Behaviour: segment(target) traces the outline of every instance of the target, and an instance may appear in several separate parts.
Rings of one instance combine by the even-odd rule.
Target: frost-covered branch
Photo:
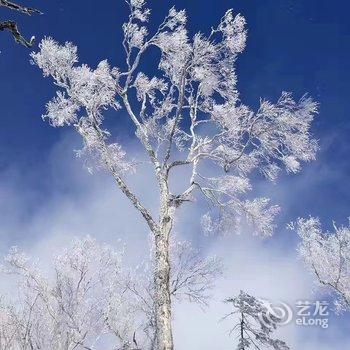
[[[319,218],[310,217],[309,219],[299,219],[295,227],[299,236],[302,240],[298,249],[300,255],[309,269],[313,272],[320,285],[328,289],[336,294],[338,298],[335,303],[338,310],[350,310],[350,227],[337,227],[334,223],[334,232],[323,232]]]
[[[78,152],[78,156],[88,157],[91,163],[88,167],[91,172],[94,167],[107,169],[112,175],[119,187],[145,219],[151,230],[155,231],[157,226],[147,209],[142,205],[140,201],[128,186],[122,176],[126,172],[134,171],[134,166],[132,162],[125,159],[126,153],[118,143],[109,143],[110,133],[102,128],[103,117],[102,110],[109,107],[119,109],[120,105],[115,99],[118,88],[116,80],[118,73],[116,69],[111,69],[106,61],[102,61],[94,71],[85,65],[78,67],[73,66],[77,59],[76,48],[67,42],[63,48],[51,39],[46,39],[40,46],[41,52],[32,56],[35,61],[43,70],[45,75],[52,75],[57,85],[66,89],[66,93],[59,91],[54,99],[47,104],[47,114],[42,118],[47,118],[53,126],[58,127],[66,124],[73,125],[84,140],[84,148]],[[83,111],[83,115],[78,114]]]

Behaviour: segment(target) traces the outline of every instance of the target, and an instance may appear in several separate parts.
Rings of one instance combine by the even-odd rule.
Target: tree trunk
[[[156,334],[156,350],[174,350],[172,330],[171,303],[170,282],[170,274],[171,272],[169,252],[169,241],[172,228],[173,218],[173,208],[169,205],[167,184],[165,180],[161,188],[160,226],[159,231],[155,235],[155,273],[154,277],[155,283],[155,312]]]
[[[173,343],[171,319],[171,302],[169,281],[170,279],[169,243],[167,234],[163,232],[157,235],[155,245],[156,245],[155,260],[155,309],[156,323],[156,338],[157,350],[173,350]]]

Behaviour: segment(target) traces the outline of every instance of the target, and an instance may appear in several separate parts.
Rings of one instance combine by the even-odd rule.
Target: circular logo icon
[[[272,303],[266,300],[261,300],[264,307],[264,310],[259,314],[259,318],[261,322],[267,327],[272,327],[285,325],[291,322],[293,316],[293,312],[290,306],[285,303],[280,301],[276,303],[272,304]]]

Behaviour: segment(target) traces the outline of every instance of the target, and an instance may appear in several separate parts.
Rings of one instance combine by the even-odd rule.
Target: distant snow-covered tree
[[[55,349],[59,350],[80,349],[93,349],[105,337],[109,337],[111,342],[119,349],[136,349],[133,339],[135,334],[140,335],[142,331],[142,326],[145,322],[144,315],[141,311],[142,301],[125,287],[128,283],[126,270],[122,263],[123,251],[117,251],[106,245],[99,244],[90,237],[80,240],[75,240],[69,248],[55,255],[52,262],[53,266],[48,266],[47,271],[43,271],[36,262],[32,262],[26,255],[13,248],[6,258],[2,272],[15,277],[15,288],[19,291],[2,300],[0,311],[0,344],[8,344],[0,349],[18,350],[23,349]]]
[[[21,44],[27,47],[31,47],[33,45],[35,38],[34,36],[29,40],[23,37],[19,31],[18,27],[16,22],[11,20],[3,21],[0,20],[0,31],[7,30],[11,32],[16,42]],[[4,7],[13,10],[29,15],[35,14],[41,14],[41,12],[34,8],[28,7],[6,0],[0,0],[0,7]]]
[[[208,34],[198,33],[191,38],[186,28],[187,18],[186,11],[172,8],[154,33],[147,28],[150,12],[144,0],[126,0],[131,11],[128,20],[123,26],[124,35],[125,67],[113,68],[104,60],[94,69],[78,64],[77,48],[71,43],[59,44],[49,37],[41,42],[39,52],[32,53],[32,62],[42,69],[44,76],[51,76],[59,90],[55,98],[47,104],[47,111],[44,117],[53,127],[71,126],[82,136],[84,146],[78,155],[89,157],[97,167],[106,169],[113,177],[117,185],[143,217],[154,237],[155,254],[154,279],[155,316],[158,350],[173,350],[173,341],[171,319],[171,288],[170,239],[176,213],[179,207],[197,198],[205,198],[211,205],[212,210],[203,216],[202,221],[205,232],[233,232],[239,230],[241,221],[248,223],[256,233],[266,236],[272,235],[274,218],[279,208],[269,204],[269,198],[251,198],[251,175],[258,173],[274,181],[282,168],[291,173],[299,172],[302,162],[314,159],[318,143],[310,136],[310,127],[318,105],[307,95],[295,101],[291,94],[284,92],[275,104],[262,99],[256,112],[242,103],[239,97],[235,64],[237,57],[245,48],[246,34],[245,19],[229,10]],[[128,153],[104,125],[104,109],[122,110],[119,115],[130,119],[134,126],[135,136],[145,151],[158,185],[159,212],[154,216],[127,182],[126,175],[136,170],[136,163],[128,158]],[[153,76],[148,76],[139,69],[150,48],[159,50],[160,60],[155,64]],[[174,192],[170,178],[179,167],[190,169],[183,191]]]
[[[238,341],[237,350],[260,349],[288,350],[290,349],[285,342],[271,337],[272,333],[277,327],[280,320],[277,316],[270,312],[271,308],[267,306],[265,302],[254,297],[242,291],[237,297],[227,299],[226,302],[230,304],[235,309],[224,318],[231,316],[238,316],[238,320],[230,332],[235,334]]]
[[[214,285],[215,279],[221,275],[223,269],[221,260],[216,257],[203,258],[200,251],[192,246],[188,241],[177,241],[173,240],[171,244],[171,251],[170,255],[171,261],[171,269],[172,271],[170,281],[171,295],[178,300],[187,300],[205,306],[210,298],[210,294],[208,294]]]
[[[323,232],[319,218],[311,217],[307,219],[299,219],[296,224],[295,228],[301,240],[298,250],[307,267],[313,272],[319,284],[337,295],[337,299],[334,304],[338,310],[350,310],[350,226],[344,226],[338,227],[334,224],[334,232]]]
[[[6,258],[1,271],[14,279],[12,286],[19,292],[0,297],[0,350],[45,349],[70,350],[88,349],[153,350],[155,342],[154,286],[151,272],[149,268],[154,262],[148,261],[134,269],[127,267],[123,259],[124,251],[114,249],[107,245],[99,243],[90,237],[75,239],[68,249],[55,253],[51,264],[44,269],[38,261],[34,262],[16,248],[12,248]],[[185,298],[204,304],[214,280],[221,272],[221,262],[215,258],[201,258],[199,251],[193,248],[189,243],[172,241],[173,246],[171,262],[174,269],[171,294],[177,300]]]

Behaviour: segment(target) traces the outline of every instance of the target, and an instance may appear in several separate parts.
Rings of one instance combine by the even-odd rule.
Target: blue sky
[[[153,1],[149,3],[153,11],[152,24],[159,23],[169,7],[186,8],[190,18],[189,24],[192,32],[209,30],[210,26],[217,23],[222,14],[230,7],[244,15],[248,21],[249,35],[247,48],[238,61],[239,86],[243,102],[252,106],[256,105],[260,97],[276,100],[282,90],[294,92],[297,97],[307,92],[320,103],[320,114],[315,123],[313,130],[322,147],[317,162],[309,166],[319,170],[313,175],[315,181],[305,194],[310,200],[304,198],[303,204],[295,211],[299,216],[305,209],[312,214],[324,215],[327,222],[332,218],[343,223],[348,214],[350,190],[346,185],[350,167],[346,159],[349,153],[348,131],[350,127],[348,102],[350,74],[350,27],[348,23],[348,12],[350,6],[346,1],[294,0],[275,0],[167,1]],[[48,155],[50,149],[65,131],[52,129],[40,119],[45,103],[53,96],[54,88],[47,80],[42,79],[40,72],[29,64],[28,50],[13,43],[9,33],[1,33],[0,76],[1,116],[0,141],[0,168],[18,162],[22,167],[33,166]],[[46,35],[52,36],[59,41],[71,41],[78,45],[81,61],[93,66],[106,57],[112,64],[122,65],[121,26],[127,14],[127,9],[122,0],[105,0],[101,6],[92,1],[80,1],[56,0],[48,1],[33,0],[31,5],[40,8],[45,14],[41,16],[26,17],[1,9],[1,18],[17,18],[22,30],[28,36],[35,35],[39,39]],[[325,163],[337,173],[331,181],[320,182],[317,175]],[[121,125],[126,133],[131,132],[127,125]]]
[[[237,67],[241,99],[245,103],[255,107],[261,97],[275,101],[283,90],[295,92],[296,98],[307,92],[320,103],[320,112],[312,129],[321,146],[317,160],[305,166],[301,174],[291,177],[283,176],[279,185],[258,184],[257,193],[270,196],[284,208],[278,219],[279,226],[275,237],[265,244],[272,260],[282,255],[291,256],[285,265],[292,264],[296,237],[284,230],[285,223],[299,216],[319,215],[327,228],[333,219],[345,225],[349,215],[350,189],[348,185],[350,178],[350,125],[348,97],[350,90],[350,27],[347,20],[350,7],[347,1],[301,0],[249,0],[183,1],[153,0],[148,3],[153,11],[151,24],[158,24],[171,6],[188,9],[190,32],[208,31],[230,7],[246,16],[249,31],[247,48],[239,58]],[[58,235],[60,230],[74,232],[99,230],[98,237],[108,240],[117,229],[127,232],[131,241],[136,235],[124,221],[114,222],[114,209],[102,213],[96,206],[106,202],[117,206],[108,189],[111,184],[103,176],[91,177],[82,170],[80,161],[75,160],[72,149],[79,147],[79,139],[65,129],[54,129],[40,119],[45,104],[54,94],[54,86],[42,77],[40,71],[29,63],[29,50],[15,44],[8,33],[0,33],[0,209],[0,248],[13,244],[30,246],[51,234]],[[127,15],[127,10],[123,0],[105,0],[101,6],[94,1],[73,0],[33,0],[30,4],[42,10],[45,15],[28,17],[1,10],[1,19],[16,18],[25,36],[35,35],[39,39],[46,35],[62,42],[71,41],[78,45],[80,61],[93,66],[106,57],[112,65],[122,66],[121,26]],[[117,126],[120,136],[132,136],[133,131],[128,123],[119,117]],[[83,218],[86,213],[96,221],[84,222]],[[192,220],[191,215],[183,218],[184,226]],[[266,256],[260,261],[269,267]],[[301,270],[293,270],[297,280]],[[100,230],[101,223],[107,223],[107,228]],[[289,273],[289,267],[280,271]],[[125,216],[131,214],[126,208]]]

